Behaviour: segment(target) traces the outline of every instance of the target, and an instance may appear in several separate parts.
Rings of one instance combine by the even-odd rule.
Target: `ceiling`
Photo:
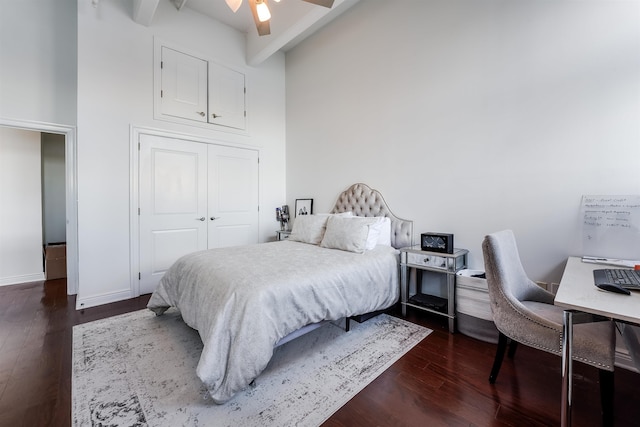
[[[271,35],[258,36],[251,11],[247,0],[243,0],[242,4],[235,14],[229,7],[224,0],[134,0],[134,21],[147,26],[151,25],[152,18],[159,1],[171,1],[178,10],[187,8],[207,16],[246,34],[247,46],[247,64],[255,66],[262,62],[277,51],[287,51],[304,39],[358,2],[360,0],[335,0],[334,5],[331,9],[311,4],[301,0],[281,0],[280,2],[268,1],[272,16],[270,21]]]
[[[245,0],[236,13],[229,8],[224,0],[187,0],[184,7],[188,8],[217,20],[239,31],[247,33],[256,31],[254,22],[248,2]],[[269,2],[269,7],[272,13],[271,26],[277,26],[280,24],[285,26],[290,24],[290,20],[295,19],[304,11],[306,12],[311,8],[317,7],[303,1],[297,0],[282,0],[279,4],[273,1]]]

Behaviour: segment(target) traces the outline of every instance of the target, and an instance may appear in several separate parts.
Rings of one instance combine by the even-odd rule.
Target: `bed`
[[[267,365],[276,346],[325,321],[332,321],[382,310],[393,305],[399,298],[399,266],[397,249],[410,245],[413,231],[412,222],[395,217],[379,193],[363,184],[354,184],[339,196],[330,214],[301,216],[296,219],[289,240],[236,247],[215,249],[188,254],[175,262],[165,274],[149,300],[148,307],[159,316],[170,307],[178,308],[186,324],[198,331],[204,345],[196,373],[206,387],[214,402],[222,404],[257,378]]]

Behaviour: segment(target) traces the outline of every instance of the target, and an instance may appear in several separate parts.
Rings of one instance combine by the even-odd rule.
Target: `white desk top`
[[[583,263],[579,257],[569,257],[553,304],[568,309],[575,309],[580,311],[640,324],[640,291],[632,291],[630,296],[601,290],[594,285],[593,274],[593,269],[611,268],[615,267],[590,263]]]

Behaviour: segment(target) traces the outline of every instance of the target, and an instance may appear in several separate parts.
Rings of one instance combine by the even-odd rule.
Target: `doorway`
[[[57,135],[64,137],[64,190],[65,194],[64,201],[64,206],[66,213],[66,228],[65,232],[66,248],[67,294],[72,295],[77,294],[78,289],[77,222],[77,203],[76,143],[75,132],[75,127],[38,122],[4,119],[0,118],[0,128],[14,129]]]

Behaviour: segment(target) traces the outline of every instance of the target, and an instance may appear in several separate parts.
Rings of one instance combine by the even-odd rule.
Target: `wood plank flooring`
[[[430,328],[435,331],[409,352],[331,417],[324,426],[556,426],[560,420],[560,358],[520,345],[513,361],[506,358],[495,386],[487,382],[496,346],[459,334],[449,334],[446,323],[441,319],[419,312],[410,311],[407,319]],[[66,284],[64,279],[0,287],[0,427],[45,426],[65,427],[71,425],[71,366],[72,326],[78,324],[144,308],[149,296],[80,311],[75,311],[75,297],[66,296]],[[579,363],[575,365],[574,408],[574,426],[600,426],[599,386],[597,370]],[[640,374],[618,368],[615,377],[615,426],[640,426]]]

